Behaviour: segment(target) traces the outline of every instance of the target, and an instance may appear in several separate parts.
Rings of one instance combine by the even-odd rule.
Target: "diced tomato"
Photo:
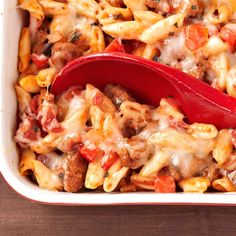
[[[130,54],[138,48],[139,48],[143,45],[145,44],[140,41],[134,40],[123,40],[123,44],[125,52]]]
[[[33,141],[35,141],[39,138],[38,137],[37,133],[40,132],[40,129],[37,123],[37,121],[32,118],[28,117],[27,120],[27,126],[24,127],[28,129],[27,130],[24,134],[23,137]]]
[[[109,156],[106,160],[102,166],[103,169],[107,171],[119,158],[119,155],[115,152],[111,152]]]
[[[31,60],[35,63],[38,69],[41,69],[48,66],[48,57],[43,54],[39,55],[38,55],[34,53],[31,55]]]
[[[100,157],[104,155],[104,151],[103,151],[100,149],[99,148],[91,149],[83,147],[82,148],[81,146],[80,151],[81,156],[89,162],[93,162],[94,161],[96,157]]]
[[[38,105],[39,107],[38,101],[40,96],[38,95],[37,95],[33,97],[31,101],[29,107],[30,105],[30,109],[33,114],[37,115],[38,111]]]
[[[97,92],[95,96],[93,98],[93,104],[96,105],[101,105],[103,101],[103,96],[101,92]]]
[[[51,132],[58,133],[63,131],[64,129],[61,124],[57,119],[58,110],[56,105],[54,101],[54,95],[50,94],[51,93],[46,93],[46,91],[42,91],[38,100],[37,116],[37,120],[39,121],[41,125],[43,130],[47,132]]]
[[[189,50],[194,51],[202,47],[207,42],[209,34],[208,29],[204,26],[200,24],[192,24],[194,25],[190,25],[185,28],[185,35],[186,45]]]
[[[115,39],[106,47],[104,52],[120,52],[125,53],[125,50],[123,45],[121,39],[117,38]]]
[[[158,176],[157,176],[154,183],[155,191],[155,192],[162,193],[172,193],[176,192],[176,186],[174,178],[171,176],[160,175]]]
[[[236,32],[234,32],[231,30],[224,27],[223,27],[220,32],[220,35],[221,39],[229,44],[232,52],[234,52],[236,49]]]
[[[56,118],[56,116],[55,111],[51,108],[49,107],[47,111],[46,117],[43,123],[42,124],[43,129],[48,132],[52,132],[56,133],[64,131],[63,130],[63,129],[61,125]]]
[[[24,134],[24,138],[26,138],[30,140],[35,141],[37,140],[37,136],[36,132],[32,131],[34,130],[28,130],[30,131],[26,131]]]

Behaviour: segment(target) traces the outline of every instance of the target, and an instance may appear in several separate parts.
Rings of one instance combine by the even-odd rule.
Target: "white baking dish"
[[[32,183],[26,178],[19,175],[18,168],[18,153],[13,139],[16,123],[16,100],[13,86],[17,77],[17,62],[18,40],[21,28],[23,24],[23,13],[19,11],[16,7],[17,0],[1,0],[0,3],[0,85],[0,158],[0,169],[3,177],[13,189],[24,197],[34,201],[51,204],[76,205],[86,205],[129,204],[196,204],[219,205],[236,205],[236,193],[192,194],[185,194],[181,193],[173,194],[161,194],[144,192],[130,193],[76,193],[54,192],[41,189]]]

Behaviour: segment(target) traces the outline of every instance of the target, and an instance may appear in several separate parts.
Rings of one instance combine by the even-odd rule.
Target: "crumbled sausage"
[[[207,168],[209,163],[205,160],[197,157],[190,154],[184,154],[182,155],[175,155],[171,157],[170,161],[169,170],[171,175],[178,181],[182,178],[187,178],[195,176],[199,176],[201,174],[208,177],[209,178],[213,178],[214,173],[213,173],[215,170],[212,165],[212,168]]]
[[[129,138],[141,132],[147,125],[150,122],[151,118],[151,109],[153,109],[149,106],[139,104],[135,102],[128,101],[124,101],[121,105],[119,109],[119,124],[121,128],[122,133],[124,137]]]
[[[111,99],[113,103],[116,107],[118,109],[123,102],[126,101],[135,101],[135,99],[131,96],[127,90],[118,85],[109,84],[105,87],[104,91],[105,95]]]
[[[52,49],[50,62],[52,65],[52,66],[56,67],[57,70],[61,69],[64,65],[72,60],[77,58],[81,56],[82,54],[82,50],[74,44],[72,43],[64,43],[58,42],[53,45]]]
[[[145,164],[149,158],[151,153],[152,153],[152,149],[150,145],[147,142],[147,140],[135,136],[128,140],[129,148],[129,153],[131,160],[130,164],[131,164],[130,168],[135,168],[135,169]]]
[[[64,178],[63,182],[65,191],[70,192],[77,192],[83,187],[86,173],[87,169],[87,164],[85,160],[81,157],[79,153],[75,153],[77,154],[68,154],[66,158],[65,165],[65,169]]]
[[[89,50],[90,46],[89,41],[86,35],[82,33],[80,29],[79,31],[77,28],[77,30],[72,32],[68,37],[68,42],[75,44],[79,48],[84,51],[85,51]]]
[[[40,30],[38,31],[37,31],[35,35],[35,39],[32,46],[32,52],[38,54],[38,55],[41,54],[44,49],[45,45],[45,44],[47,41],[47,33],[41,30]]]

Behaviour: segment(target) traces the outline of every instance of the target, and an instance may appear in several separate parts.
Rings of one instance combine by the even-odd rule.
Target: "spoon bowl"
[[[118,84],[128,89],[137,99],[143,103],[158,106],[161,98],[170,96],[175,98],[179,103],[182,110],[190,123],[195,122],[213,124],[219,129],[226,128],[236,128],[236,99],[216,90],[207,84],[183,72],[160,63],[148,60],[128,54],[114,53],[102,53],[81,57],[68,63],[57,75],[51,87],[51,92],[57,96],[72,86],[80,86],[84,88],[87,83],[91,84],[102,90],[108,83]]]

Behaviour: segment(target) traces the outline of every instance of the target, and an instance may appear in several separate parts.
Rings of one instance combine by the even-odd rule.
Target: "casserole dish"
[[[41,189],[26,178],[20,175],[18,169],[18,154],[13,137],[15,132],[17,107],[15,93],[13,87],[17,77],[17,66],[18,40],[21,28],[24,23],[24,16],[22,12],[16,8],[17,1],[13,0],[7,1],[1,1],[0,21],[1,27],[0,47],[1,52],[0,59],[1,62],[0,67],[0,90],[0,149],[1,153],[0,164],[1,172],[3,177],[14,190],[24,197],[34,201],[50,204],[67,205],[99,205],[152,204],[190,204],[221,205],[236,205],[235,193],[221,193],[191,194],[189,193],[161,194],[145,192],[129,193],[99,193],[95,192],[91,193],[76,193],[54,192]]]

